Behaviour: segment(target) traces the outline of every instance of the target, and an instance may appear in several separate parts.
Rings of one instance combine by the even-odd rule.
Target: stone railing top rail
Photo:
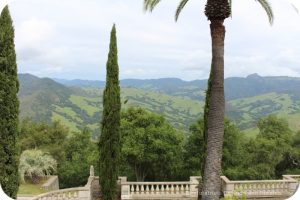
[[[41,194],[33,198],[32,200],[37,200],[41,198],[42,197],[49,196],[54,194],[63,193],[73,192],[80,191],[89,191],[89,188],[87,187],[78,187],[74,188],[62,189],[49,192]]]
[[[242,183],[240,184],[249,183],[259,183],[257,184],[262,183],[293,183],[298,181],[295,180],[253,180],[249,181],[231,181],[228,183],[233,183],[237,184]]]
[[[242,180],[232,181],[227,178],[228,177],[222,176],[221,175],[221,179],[226,183],[242,184],[251,183],[255,184],[258,183],[256,184],[263,183],[294,183],[298,181],[292,177],[295,175],[291,176],[287,175],[283,175],[284,180]]]
[[[192,183],[188,181],[189,182],[121,182],[121,185],[181,185],[179,184],[183,185],[192,184]]]
[[[293,179],[300,180],[300,175],[283,175],[283,178]]]

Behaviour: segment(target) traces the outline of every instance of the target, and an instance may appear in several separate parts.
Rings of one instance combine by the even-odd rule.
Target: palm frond
[[[144,0],[144,9],[145,11],[149,11],[152,12],[155,7],[156,7],[158,3],[160,3],[161,0]]]
[[[230,8],[230,15],[232,18],[232,0],[228,0]]]
[[[189,0],[181,0],[181,1],[176,10],[175,19],[175,21],[177,21],[181,12]]]
[[[267,0],[257,0],[261,5],[266,12],[268,16],[270,24],[272,25],[273,23],[274,17],[273,12],[271,6]]]

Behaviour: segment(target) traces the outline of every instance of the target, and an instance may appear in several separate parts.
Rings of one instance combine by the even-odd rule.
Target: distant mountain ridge
[[[93,130],[95,135],[99,132],[99,128],[102,112],[102,95],[105,82],[101,81],[69,80],[41,78],[28,74],[19,74],[20,86],[19,96],[21,103],[21,118],[29,117],[37,121],[48,121],[59,120],[71,128],[71,130],[76,131],[86,126]],[[300,78],[282,77],[264,77],[254,74],[244,78],[234,77],[225,79],[226,107],[226,115],[231,119],[244,131],[254,130],[257,120],[269,114],[275,114],[287,119],[294,130],[300,130]],[[207,80],[184,81],[176,78],[165,78],[161,79],[150,79],[146,80],[132,79],[121,80],[122,94],[122,102],[128,100],[127,104],[121,107],[126,108],[132,106],[140,106],[150,111],[162,114],[176,127],[182,130],[187,131],[190,124],[200,117],[203,110]]]
[[[271,76],[263,77],[256,74],[251,74],[245,78],[237,77],[231,77],[225,79],[225,90],[226,100],[233,100],[239,98],[249,97],[271,92],[285,93],[287,92],[291,93],[295,93],[295,95],[300,95],[300,78],[295,77],[275,76]],[[199,91],[205,91],[207,86],[207,80],[201,80],[185,81],[178,78],[162,78],[158,79],[125,79],[120,81],[122,87],[133,87],[153,91],[162,92],[166,93],[170,95],[176,95],[184,90],[190,92],[191,94],[184,93],[193,99],[198,99],[203,100],[203,92],[199,94]],[[53,79],[62,84],[67,86],[82,87],[95,87],[102,88],[106,85],[104,81],[95,81],[75,79],[76,80]]]

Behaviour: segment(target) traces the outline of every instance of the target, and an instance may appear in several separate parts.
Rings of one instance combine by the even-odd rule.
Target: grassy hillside
[[[31,75],[28,74],[19,76],[21,85],[19,96],[21,101],[21,118],[30,117],[37,121],[48,121],[59,120],[73,131],[77,131],[86,126],[93,130],[95,136],[98,134],[102,111],[102,99],[103,87],[96,87],[88,82],[81,81],[78,83],[86,85],[83,87],[66,86],[47,78],[41,79]],[[227,84],[227,96],[229,95],[226,105],[226,115],[236,123],[247,135],[252,136],[257,134],[256,123],[258,119],[270,114],[275,114],[287,119],[290,125],[293,130],[300,130],[300,100],[296,85],[300,84],[300,80],[293,78],[275,77],[269,78],[265,78],[255,75],[245,78],[231,78],[226,80]],[[178,79],[159,79],[157,80],[127,80],[123,81],[122,94],[122,102],[127,101],[127,103],[122,105],[123,109],[133,106],[140,106],[150,111],[162,114],[177,128],[186,131],[191,123],[201,116],[204,104],[202,100],[205,94],[203,89],[205,81],[199,81],[185,82]],[[282,86],[277,88],[269,86],[271,84],[277,85],[282,84],[286,86],[284,91]],[[258,89],[252,88],[257,86],[255,80],[262,85]],[[241,91],[243,88],[243,92],[235,94],[234,91]],[[232,89],[228,93],[228,88]],[[253,82],[254,86],[249,83]]]
[[[175,126],[179,129],[187,130],[187,125],[196,120],[200,115],[203,106],[203,102],[199,102],[186,97],[177,97],[171,96],[161,93],[145,91],[141,89],[133,88],[122,88],[121,97],[122,95],[122,102],[127,101],[127,103],[122,105],[123,109],[134,106],[142,107],[150,111],[162,114]],[[71,130],[76,131],[86,126],[93,130],[98,130],[101,118],[102,110],[102,89],[90,88],[82,88],[86,91],[85,95],[70,95],[68,99],[68,103],[63,106],[57,105],[52,106],[52,120],[59,120],[71,128]]]

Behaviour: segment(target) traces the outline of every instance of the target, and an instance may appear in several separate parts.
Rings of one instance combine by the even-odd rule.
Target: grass
[[[99,111],[96,107],[93,106],[88,104],[88,102],[95,102],[100,101],[100,97],[99,99],[95,98],[90,98],[81,96],[71,95],[70,100],[73,103],[80,107],[81,109],[86,111],[88,115],[92,117],[94,114],[95,113]]]
[[[26,183],[21,183],[19,187],[18,195],[23,195],[28,196],[37,195],[48,192],[48,191],[42,188],[43,183],[44,184],[43,180],[42,182],[38,184]]]
[[[67,119],[63,116],[62,116],[59,114],[55,112],[52,112],[52,121],[60,121],[61,123],[69,128],[71,132],[77,132],[80,130],[75,126],[77,125],[73,122]]]
[[[184,96],[172,96],[164,93],[129,87],[121,89],[121,95],[122,109],[126,109],[129,107],[142,107],[149,111],[164,115],[168,121],[172,123],[176,128],[183,129],[187,131],[189,124],[197,120],[203,111],[204,103],[203,101],[194,100]],[[236,121],[237,125],[241,127],[243,131],[248,138],[254,138],[258,133],[258,129],[254,126],[258,119],[265,117],[270,114],[274,114],[287,120],[292,130],[300,130],[300,114],[298,111],[300,108],[300,101],[294,101],[289,94],[269,93],[261,95],[252,97],[238,99],[227,102],[233,109],[233,110],[241,114],[235,120],[234,116],[232,119]],[[85,126],[89,128],[93,131],[100,127],[101,116],[102,112],[102,96],[103,90],[95,88],[83,88],[88,94],[81,96],[80,94],[71,96],[69,100],[79,108],[77,110],[70,106],[55,105],[55,109],[52,113],[52,120],[59,120],[64,124],[69,127],[71,131],[79,131],[78,127]],[[124,106],[123,102],[128,99],[128,101]]]
[[[64,113],[74,119],[80,122],[82,122],[82,121],[78,116],[76,112],[71,109],[73,108],[67,107],[62,107],[55,105],[55,111],[57,111],[59,113]]]

